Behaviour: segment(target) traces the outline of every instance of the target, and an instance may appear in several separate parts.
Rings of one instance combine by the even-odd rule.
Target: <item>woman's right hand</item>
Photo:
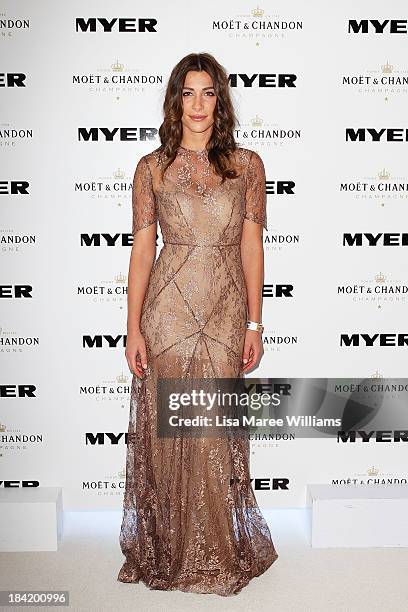
[[[131,372],[141,378],[144,378],[145,370],[147,367],[147,354],[145,341],[143,336],[139,331],[127,336],[125,355]]]

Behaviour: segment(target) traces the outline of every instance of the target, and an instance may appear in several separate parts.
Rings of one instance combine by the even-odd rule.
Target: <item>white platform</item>
[[[311,529],[311,541],[312,547],[322,548],[335,547],[408,547],[408,486],[402,485],[349,485],[309,484],[307,488],[307,505],[310,509]]]
[[[0,551],[6,552],[25,551],[58,551],[58,543],[62,537],[63,521],[62,488],[39,487],[37,488],[0,488]]]

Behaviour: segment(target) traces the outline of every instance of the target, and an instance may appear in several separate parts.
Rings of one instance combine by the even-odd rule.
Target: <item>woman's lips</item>
[[[202,116],[197,115],[193,116],[190,116],[190,118],[194,121],[201,121],[206,118],[206,116]]]

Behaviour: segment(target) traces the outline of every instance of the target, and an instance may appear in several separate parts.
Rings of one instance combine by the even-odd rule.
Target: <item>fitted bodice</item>
[[[243,221],[245,218],[260,224],[267,228],[266,211],[265,173],[262,160],[256,152],[240,147],[233,153],[233,161],[239,175],[235,178],[222,180],[211,166],[206,149],[198,151],[179,146],[175,159],[166,171],[163,179],[161,173],[163,162],[157,149],[141,158],[136,169],[133,188],[133,233],[159,220],[164,244],[178,244],[208,246],[239,245],[241,238]]]

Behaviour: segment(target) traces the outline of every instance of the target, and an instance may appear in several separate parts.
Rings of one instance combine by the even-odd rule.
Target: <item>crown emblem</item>
[[[4,424],[0,423],[0,432],[5,432],[6,430],[6,426]]]
[[[118,472],[119,479],[120,478],[125,478],[126,476],[126,471],[124,467],[123,469]]]
[[[386,278],[384,274],[381,272],[375,275],[375,280],[377,283],[381,283],[385,282]]]
[[[372,466],[367,470],[367,474],[370,476],[377,476],[379,474],[379,470],[373,466]]]
[[[126,283],[127,277],[121,273],[120,273],[114,277],[116,283],[118,283],[122,284]]]
[[[390,176],[390,174],[389,172],[385,170],[385,167],[378,175],[379,180],[389,180]]]
[[[370,378],[375,379],[382,379],[383,377],[377,369],[376,372],[371,375]]]
[[[390,64],[389,65],[388,59],[386,63],[387,64],[382,65],[382,72],[385,73],[391,73],[393,70],[394,66]]]
[[[121,374],[116,377],[116,379],[117,383],[122,384],[126,384],[128,381],[128,377],[123,374],[123,371]]]
[[[262,126],[263,122],[263,121],[257,114],[251,121],[251,123],[254,127],[258,127]]]
[[[122,170],[118,168],[113,174],[113,177],[120,180],[124,178],[125,176],[125,172]]]
[[[115,72],[122,72],[124,67],[124,65],[120,63],[119,62],[117,59],[115,63],[111,65],[112,70]]]
[[[253,17],[258,18],[262,17],[264,14],[264,10],[263,10],[257,6],[256,8],[251,11]]]

